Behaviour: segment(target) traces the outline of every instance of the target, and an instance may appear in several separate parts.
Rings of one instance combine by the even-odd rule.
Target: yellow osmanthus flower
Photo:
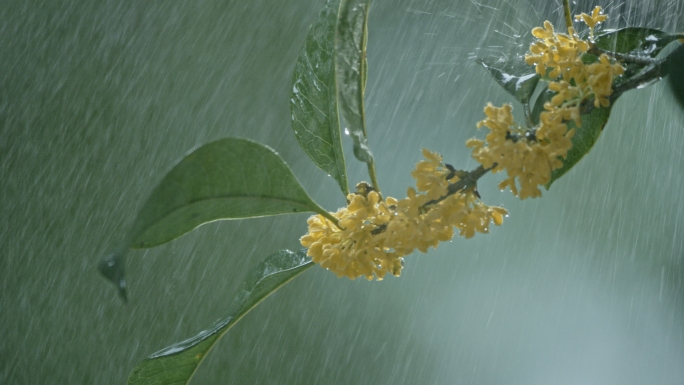
[[[562,163],[558,158],[565,158],[572,145],[571,139],[574,134],[574,130],[568,131],[567,127],[562,121],[562,114],[551,112],[543,112],[540,117],[541,121],[535,137],[525,136],[525,131],[513,120],[511,104],[504,104],[501,108],[488,104],[484,110],[487,118],[478,123],[478,128],[485,126],[491,130],[484,141],[477,139],[471,139],[466,142],[467,147],[472,148],[472,157],[486,168],[494,167],[491,172],[495,173],[506,170],[508,177],[498,185],[501,189],[510,188],[513,194],[523,199],[542,196],[538,186],[547,184],[550,180],[552,170],[561,167]]]
[[[451,240],[456,229],[463,237],[470,238],[477,232],[488,233],[491,222],[500,226],[507,211],[500,207],[486,206],[470,189],[448,195],[449,184],[458,182],[458,178],[444,165],[439,154],[423,150],[424,160],[418,163],[412,174],[418,188],[409,188],[405,199],[399,200],[389,197],[382,201],[377,192],[367,188],[365,184],[358,184],[356,193],[347,195],[348,205],[331,214],[339,220],[339,227],[319,214],[308,218],[308,233],[300,239],[301,244],[308,249],[308,254],[314,262],[333,272],[339,277],[345,276],[352,279],[362,276],[370,280],[376,277],[379,281],[388,273],[399,277],[403,264],[403,257],[417,249],[424,253],[431,247],[436,248],[440,242]]]
[[[590,29],[590,38],[593,40],[594,29],[596,25],[606,20],[609,16],[602,14],[602,9],[600,6],[596,6],[593,11],[591,16],[585,13],[575,16],[575,20],[579,21],[582,20]]]
[[[583,64],[579,57],[589,49],[589,44],[576,36],[574,29],[570,29],[569,34],[556,33],[553,26],[549,21],[544,21],[544,28],[537,27],[532,30],[532,33],[538,40],[532,43],[530,47],[530,54],[525,56],[526,63],[530,65],[535,65],[536,72],[542,76],[546,76],[548,69],[552,71],[548,74],[549,78],[555,79],[562,76],[564,80],[568,81],[575,76]]]
[[[388,272],[398,275],[401,270],[402,263],[397,254],[384,249],[376,237],[372,234],[373,230],[389,222],[391,215],[386,203],[380,200],[377,192],[372,191],[366,196],[359,194],[348,194],[349,205],[332,214],[339,220],[340,228],[321,215],[314,215],[307,220],[309,229],[308,233],[300,239],[301,244],[309,248],[307,255],[312,257],[313,261],[334,272],[339,276],[346,276],[352,279],[362,276],[370,279],[375,275],[381,279]]]
[[[565,122],[573,121],[576,127],[581,127],[582,123],[580,112],[582,102],[593,96],[595,107],[609,107],[614,77],[624,73],[624,68],[603,53],[597,62],[587,65],[581,59],[593,44],[579,38],[573,28],[569,27],[568,34],[557,33],[550,21],[545,21],[543,27],[534,28],[531,33],[538,39],[530,45],[530,53],[524,57],[527,64],[534,65],[537,74],[551,78],[548,89],[556,93],[544,106],[544,111],[540,113],[538,126],[527,131],[514,121],[511,113],[512,108],[509,104],[498,108],[489,104],[485,109],[486,119],[478,123],[478,128],[486,126],[490,131],[485,140],[471,139],[465,143],[472,151],[472,156],[486,168],[493,168],[494,173],[506,170],[508,177],[498,185],[501,189],[510,188],[513,194],[523,199],[542,196],[538,186],[550,183],[552,171],[561,167],[572,145],[573,129],[569,130]],[[596,7],[591,16],[584,14],[578,16],[592,29],[599,23],[606,20],[607,16],[601,14],[601,7]]]
[[[582,57],[591,47],[591,42],[580,39],[575,32],[574,28],[570,27],[568,34],[556,33],[553,26],[549,21],[544,21],[544,28],[536,27],[531,32],[538,40],[532,43],[530,47],[530,54],[525,56],[526,64],[534,65],[537,73],[542,76],[546,76],[548,71],[548,78],[555,80],[549,84],[549,89],[558,93],[551,101],[545,105],[545,110],[561,109],[565,120],[574,120],[577,126],[580,126],[579,109],[581,102],[593,96],[595,107],[606,107],[610,104],[608,98],[612,93],[612,84],[615,77],[624,73],[624,67],[618,63],[614,63],[606,54],[600,54],[598,62],[587,65],[582,61]],[[577,15],[575,19],[584,21],[590,28],[590,35],[592,40],[595,25],[607,19],[607,15],[603,15],[601,7],[596,6],[591,15],[583,14]]]
[[[455,231],[469,239],[477,232],[488,233],[491,223],[501,225],[507,212],[502,208],[488,206],[481,202],[473,186],[467,186],[457,191],[454,185],[466,174],[444,164],[439,154],[423,149],[424,160],[419,162],[411,174],[416,181],[416,188],[409,188],[405,199],[399,200],[389,197],[383,200],[379,194],[364,183],[357,185],[357,192],[347,196],[348,205],[331,214],[338,219],[338,226],[319,214],[308,218],[308,233],[299,240],[313,261],[341,276],[353,279],[362,276],[370,280],[376,277],[379,281],[388,273],[399,276],[403,265],[403,257],[417,249],[422,252],[452,238]],[[557,33],[550,21],[545,21],[543,28],[533,28],[532,33],[537,39],[530,47],[530,52],[525,58],[526,63],[535,66],[536,73],[551,79],[548,89],[556,93],[544,106],[544,111],[540,113],[538,126],[528,130],[515,122],[510,104],[498,107],[488,104],[484,111],[486,118],[478,123],[478,128],[487,127],[490,131],[484,140],[470,139],[466,144],[472,151],[473,158],[495,173],[506,170],[507,178],[498,185],[502,189],[509,187],[514,194],[522,199],[542,196],[539,187],[550,183],[552,171],[561,167],[572,145],[573,129],[568,129],[566,122],[573,121],[576,127],[581,127],[580,109],[582,102],[593,96],[595,107],[609,107],[613,80],[625,71],[622,66],[603,53],[595,63],[586,65],[581,58],[593,47],[591,42],[580,39],[571,26],[567,34]],[[592,39],[595,25],[608,19],[597,6],[591,14],[576,15],[590,27]]]
[[[585,84],[591,91],[595,98],[595,107],[603,106],[604,107],[608,107],[610,103],[607,97],[611,95],[613,91],[612,88],[613,80],[615,76],[623,74],[625,69],[618,63],[612,63],[606,54],[602,54],[599,58],[599,61],[586,66],[586,72],[587,76]]]
[[[422,160],[416,165],[415,169],[411,174],[416,181],[416,188],[420,191],[426,192],[430,199],[437,199],[445,195],[449,184],[446,178],[449,172],[442,163],[442,158],[439,154],[431,152],[423,148],[422,153],[426,160]]]

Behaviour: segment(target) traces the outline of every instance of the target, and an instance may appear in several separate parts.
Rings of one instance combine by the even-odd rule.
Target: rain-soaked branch
[[[673,53],[684,49],[684,45],[683,44],[664,59],[654,60],[648,64],[647,69],[623,82],[620,83],[613,88],[613,92],[608,98],[611,104],[620,96],[624,93],[629,90],[646,86],[668,75],[670,70],[671,58]],[[595,107],[593,98],[584,101],[580,107],[580,113],[583,115],[590,113]]]
[[[654,59],[649,57],[637,56],[619,53],[606,50],[600,48],[595,45],[592,45],[587,52],[587,53],[599,56],[602,54],[612,57],[625,63],[635,64],[645,66],[657,63],[659,59]]]
[[[497,166],[495,162],[490,168],[486,168],[481,165],[476,169],[467,173],[455,183],[449,185],[447,190],[447,194],[437,199],[429,201],[423,205],[424,209],[431,205],[439,203],[444,200],[450,196],[462,191],[466,189],[471,187],[475,187],[477,180]]]
[[[422,207],[424,209],[431,205],[437,204],[450,196],[470,188],[475,188],[477,180],[497,166],[495,162],[490,168],[486,168],[481,165],[475,170],[468,172],[464,172],[464,175],[455,183],[449,185],[447,189],[447,194],[437,199],[435,199],[425,203]],[[376,235],[385,231],[387,227],[387,224],[382,224],[371,231],[371,235]]]

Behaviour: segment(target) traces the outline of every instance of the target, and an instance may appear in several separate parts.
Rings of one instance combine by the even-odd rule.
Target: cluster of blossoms
[[[549,69],[548,78],[558,81],[550,82],[549,89],[558,93],[544,108],[549,111],[560,110],[566,120],[572,119],[580,126],[578,107],[581,102],[593,96],[595,107],[607,107],[610,103],[608,98],[612,93],[612,84],[614,77],[624,73],[624,68],[618,63],[613,63],[606,54],[601,54],[598,61],[588,65],[583,62],[582,57],[590,48],[592,42],[580,39],[575,32],[573,27],[569,27],[569,34],[556,33],[553,26],[549,21],[545,21],[544,28],[537,27],[532,30],[532,34],[538,39],[530,47],[531,54],[525,56],[526,62],[531,65],[535,65],[536,72],[542,76],[546,76]],[[607,15],[601,14],[601,7],[596,6],[591,15],[584,13],[576,16],[576,20],[583,20],[590,27],[590,39],[593,39],[594,27],[607,19]]]
[[[485,108],[486,119],[478,123],[478,127],[486,126],[491,131],[486,137],[486,141],[471,139],[466,142],[467,147],[473,148],[472,156],[487,169],[491,168],[494,173],[506,170],[508,177],[498,185],[502,190],[509,186],[514,195],[523,198],[542,196],[538,186],[547,184],[550,180],[552,170],[562,166],[559,156],[565,158],[568,150],[572,147],[571,139],[574,134],[574,130],[569,131],[558,114],[542,114],[540,127],[534,135],[529,134],[513,120],[511,105],[505,104],[500,108],[488,104]],[[516,184],[516,178],[520,186],[519,190]]]
[[[352,279],[362,276],[370,280],[375,277],[380,280],[388,273],[399,277],[403,264],[402,258],[417,249],[426,253],[429,247],[437,248],[439,242],[451,240],[455,228],[462,237],[471,238],[476,232],[487,233],[491,222],[500,226],[507,211],[500,207],[490,207],[480,201],[473,187],[454,192],[449,191],[449,186],[459,181],[458,172],[443,164],[441,155],[426,150],[422,151],[426,159],[418,163],[411,176],[416,180],[416,188],[409,188],[405,199],[399,200],[389,197],[385,199],[363,182],[357,185],[357,192],[347,196],[348,205],[332,214],[338,221],[338,226],[321,215],[314,215],[308,219],[309,232],[300,239],[301,244],[308,249],[308,254],[314,262],[333,272],[339,277],[345,276]]]
[[[478,127],[486,126],[490,131],[485,140],[471,139],[465,144],[472,149],[472,156],[486,168],[491,168],[494,173],[506,170],[508,178],[499,184],[500,189],[510,188],[513,194],[523,199],[542,196],[539,187],[548,184],[553,170],[561,167],[572,145],[571,139],[576,131],[568,128],[565,122],[573,121],[576,127],[581,126],[580,107],[585,100],[593,97],[595,107],[608,107],[614,77],[624,73],[624,68],[618,63],[614,63],[606,54],[601,54],[596,63],[585,64],[581,57],[590,49],[592,42],[580,39],[575,32],[573,27],[569,27],[568,34],[556,33],[550,21],[545,21],[544,28],[534,28],[531,33],[538,39],[530,47],[530,53],[525,58],[527,63],[535,66],[536,73],[554,80],[549,85],[549,90],[557,93],[550,101],[545,103],[538,127],[527,131],[514,121],[511,113],[512,108],[509,104],[498,108],[489,104],[485,109],[486,119],[478,123]],[[577,15],[576,19],[584,21],[590,28],[590,38],[593,39],[594,26],[608,18],[601,14],[601,7],[596,7],[591,15],[585,14]]]
[[[308,218],[308,233],[299,240],[314,262],[332,271],[339,277],[381,279],[388,273],[399,276],[403,265],[403,257],[417,249],[422,252],[452,238],[455,231],[468,239],[477,232],[488,233],[491,222],[500,226],[507,211],[500,207],[490,207],[481,202],[468,173],[456,170],[443,163],[440,155],[423,149],[424,160],[418,163],[411,176],[416,180],[416,188],[409,188],[405,199],[384,198],[365,183],[357,184],[357,192],[347,196],[348,205],[332,214],[337,223],[319,214]],[[466,144],[472,151],[472,156],[486,169],[495,173],[506,170],[508,177],[498,185],[502,190],[509,187],[514,194],[522,199],[541,196],[540,186],[548,184],[553,170],[560,168],[570,149],[575,129],[569,129],[567,123],[573,122],[577,128],[581,126],[580,108],[583,102],[593,97],[595,107],[608,107],[614,77],[624,73],[624,68],[604,54],[591,64],[584,64],[583,57],[593,46],[594,27],[607,18],[597,6],[591,15],[582,14],[575,17],[590,27],[590,40],[579,39],[572,26],[568,26],[568,34],[556,33],[552,24],[546,20],[543,28],[534,28],[531,33],[537,38],[525,59],[539,75],[550,79],[549,90],[556,93],[544,106],[537,127],[526,129],[514,121],[510,104],[499,107],[488,104],[484,111],[486,118],[478,123],[478,128],[485,126],[490,130],[485,140],[469,139]]]

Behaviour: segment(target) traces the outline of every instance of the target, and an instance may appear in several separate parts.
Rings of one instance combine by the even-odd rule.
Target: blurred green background
[[[149,250],[132,252],[128,260],[129,303],[121,303],[113,286],[98,275],[96,263],[121,240],[148,194],[178,159],[201,143],[227,136],[247,137],[268,144],[280,153],[316,201],[332,211],[345,203],[334,182],[311,164],[291,133],[288,101],[293,63],[324,0],[3,0],[0,13],[0,384],[123,384],[135,363],[165,346],[196,334],[222,315],[245,274],[263,258],[282,248],[299,249],[298,239],[306,230],[306,214],[212,223],[169,244]],[[349,281],[315,267],[267,299],[224,337],[198,372],[193,384],[684,384],[684,114],[663,82],[627,94],[616,103],[613,115],[594,150],[540,199],[520,201],[494,188],[501,176],[486,176],[479,187],[486,203],[504,205],[511,214],[502,227],[470,240],[457,238],[428,253],[409,256],[402,276],[381,282]],[[475,1],[375,0],[371,10],[367,102],[369,135],[384,193],[401,199],[411,182],[410,171],[424,147],[440,152],[458,168],[475,167],[463,142],[474,135],[485,104],[512,101],[472,59],[522,54],[531,40],[529,30],[547,19],[561,26],[560,2],[491,0]],[[684,5],[679,1],[629,1],[618,3],[599,1],[612,16],[605,26],[646,25],[671,32],[684,30]],[[348,154],[351,184],[366,178],[363,167]],[[588,12],[596,2],[580,1],[575,10]]]

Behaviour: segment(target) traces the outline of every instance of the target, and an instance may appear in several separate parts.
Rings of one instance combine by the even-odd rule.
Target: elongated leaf
[[[563,162],[563,166],[553,171],[549,182],[546,187],[547,189],[559,178],[572,168],[582,157],[588,153],[596,142],[608,120],[612,106],[595,108],[588,114],[582,115],[582,123],[581,127],[576,127],[573,121],[567,122],[568,130],[575,128],[576,132],[572,139],[573,146],[568,152],[567,157]]]
[[[342,0],[339,7],[335,45],[336,76],[338,87],[338,97],[340,113],[346,124],[346,130],[353,140],[354,144],[354,154],[357,159],[368,164],[372,164],[373,156],[368,145],[366,129],[364,101],[364,89],[366,78],[366,58],[367,24],[370,0]]]
[[[296,137],[302,147],[316,165],[335,179],[346,196],[349,192],[344,155],[340,135],[340,125],[338,113],[336,76],[335,71],[334,40],[337,20],[337,0],[328,0],[317,21],[310,27],[304,47],[300,54],[296,63],[293,78],[293,84],[290,101],[292,124]]]
[[[287,166],[275,151],[263,145],[246,139],[227,138],[206,144],[189,154],[172,169],[154,190],[148,200],[139,212],[130,233],[131,247],[136,248],[152,247],[172,240],[205,223],[217,220],[255,217],[307,211],[325,213],[306,193]]]
[[[618,78],[614,84],[614,88],[623,83],[628,84],[629,79],[640,75],[658,65],[654,60],[666,46],[676,40],[684,37],[684,34],[671,34],[651,28],[631,27],[614,30],[609,30],[602,33],[596,37],[595,42],[597,48],[607,51],[626,55],[631,58],[623,60],[623,65],[625,69],[624,75]],[[599,60],[596,55],[588,54],[582,59],[586,63],[591,63]],[[638,60],[630,60],[635,57]]]
[[[210,328],[185,341],[170,346],[152,355],[138,364],[131,373],[128,379],[128,385],[172,385],[187,384],[209,351],[226,332],[246,314],[269,295],[311,267],[313,263],[306,255],[306,249],[295,253],[288,250],[283,250],[267,258],[258,265],[242,284],[228,312],[227,316],[219,320]]]
[[[535,102],[532,112],[532,120],[533,124],[538,125],[539,123],[540,115],[544,110],[544,104],[550,101],[556,93],[549,90],[547,85],[543,90],[538,96]]]
[[[656,29],[637,27],[629,27],[615,30],[606,30],[596,36],[595,41],[596,46],[601,49],[613,52],[628,54],[645,57],[655,58],[660,52],[664,48],[673,41],[684,37],[684,34],[670,34]]]
[[[668,58],[670,59],[668,81],[673,94],[680,105],[684,110],[684,46],[681,46],[673,52]]]
[[[125,274],[125,265],[126,253],[128,249],[128,245],[126,245],[120,249],[111,252],[102,260],[98,263],[98,269],[104,277],[115,285],[120,296],[124,302],[127,301],[127,296]]]
[[[610,115],[610,111],[619,96],[632,89],[644,87],[654,83],[671,71],[675,70],[676,65],[670,54],[667,58],[660,60],[625,60],[626,71],[623,75],[615,79],[613,85],[613,93],[610,98],[611,107],[591,108],[589,113],[582,114],[582,127],[576,127],[573,121],[567,122],[569,130],[573,128],[577,131],[572,139],[573,145],[562,167],[553,171],[550,182],[546,185],[547,189],[559,178],[572,168],[582,157],[590,151],[603,129]],[[640,58],[653,59],[670,43],[684,36],[680,34],[671,35],[654,29],[629,27],[618,30],[606,31],[595,38],[595,45],[601,49],[622,54],[627,54],[633,58]],[[539,96],[535,103],[532,113],[532,121],[538,125],[540,113],[544,111],[544,103],[550,100],[556,93],[550,92],[547,87]],[[588,63],[598,60],[596,56],[587,54],[583,60]],[[678,53],[678,49],[672,53]]]
[[[496,59],[479,59],[476,61],[485,68],[496,81],[501,86],[517,100],[524,105],[528,105],[531,97],[534,92],[540,77],[535,73],[535,67],[527,64],[523,58],[516,58],[508,60]]]
[[[577,128],[573,120],[566,123],[569,129],[575,129],[575,133],[572,139],[573,146],[568,152],[567,157],[563,162],[563,166],[553,171],[550,182],[546,185],[547,189],[559,178],[572,168],[580,159],[590,151],[600,135],[610,115],[612,105],[608,107],[594,108],[590,113],[582,115],[582,126]],[[545,88],[538,97],[535,103],[532,113],[532,119],[534,124],[538,124],[540,119],[540,114],[545,111],[543,107],[544,103],[551,100],[555,93]]]

